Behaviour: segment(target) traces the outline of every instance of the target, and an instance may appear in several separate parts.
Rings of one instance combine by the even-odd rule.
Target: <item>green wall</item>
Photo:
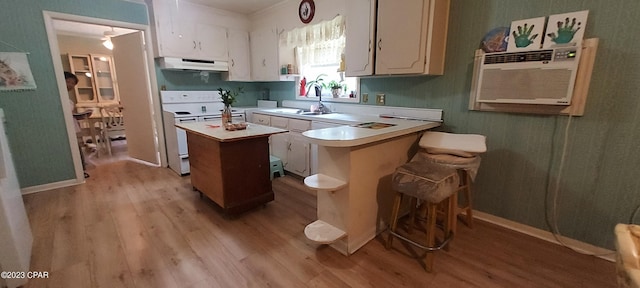
[[[487,135],[488,152],[484,155],[474,191],[474,205],[476,210],[549,231],[548,219],[554,199],[554,194],[561,158],[564,132],[569,120],[568,116],[549,116],[467,111],[474,53],[484,35],[495,27],[510,26],[510,21],[583,10],[590,10],[584,38],[600,38],[599,46],[584,117],[572,117],[569,129],[569,138],[556,201],[559,231],[565,236],[608,249],[614,249],[613,229],[616,223],[629,221],[640,201],[640,130],[640,50],[635,45],[640,42],[640,34],[633,29],[640,26],[640,1],[632,0],[603,1],[599,0],[451,0],[445,75],[384,78],[362,78],[361,84],[362,93],[374,94],[381,92],[386,93],[386,105],[393,106],[444,109],[444,131]],[[640,222],[640,217],[636,217],[635,222]]]
[[[49,11],[122,21],[139,24],[148,23],[145,5],[119,0],[62,0],[58,1],[42,0],[2,0],[0,4],[0,18],[3,22],[0,26],[0,52],[27,52],[30,65],[37,87],[36,91],[14,92],[0,92],[0,108],[4,109],[7,122],[6,128],[21,188],[28,187],[76,178],[56,79],[43,17],[43,11]]]

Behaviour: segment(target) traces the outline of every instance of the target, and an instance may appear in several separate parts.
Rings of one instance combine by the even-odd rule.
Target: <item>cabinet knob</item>
[[[381,43],[382,39],[379,39],[378,44],[378,49],[381,50]]]
[[[197,48],[197,44],[195,40],[193,42],[194,46],[193,44],[193,49],[196,49]]]

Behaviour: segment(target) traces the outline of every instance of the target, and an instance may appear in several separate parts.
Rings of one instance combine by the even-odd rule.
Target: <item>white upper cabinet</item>
[[[279,56],[278,47],[279,43],[278,38],[277,29],[273,28],[264,28],[264,29],[253,31],[250,34],[251,67],[251,78],[255,81],[279,81]]]
[[[387,75],[420,74],[441,75],[444,71],[444,64],[449,8],[449,0],[404,0],[400,6],[397,1],[389,0],[377,0],[377,12],[373,14],[376,0],[357,0],[358,5],[351,3],[346,6],[347,21],[346,62],[347,75]],[[363,7],[369,7],[367,11],[370,16],[370,20],[359,18]],[[375,26],[375,42],[373,43],[375,52],[370,51],[370,42],[373,38]],[[370,73],[371,59],[375,56],[374,72]]]
[[[346,64],[345,71],[347,77],[372,75],[374,66],[374,49],[376,9],[376,4],[375,0],[350,0],[345,2],[346,8],[346,16],[347,20],[346,29],[346,35],[345,60]],[[368,16],[364,17],[365,12]]]
[[[157,57],[176,57],[181,58],[205,60],[228,61],[228,45],[227,43],[226,28],[218,25],[212,24],[210,19],[214,16],[207,17],[201,16],[207,14],[208,10],[211,15],[215,13],[213,9],[205,6],[196,5],[186,2],[178,2],[171,0],[145,0],[150,8],[151,15],[154,25],[152,30],[154,35],[154,51]]]
[[[196,26],[196,37],[194,41],[198,43],[197,44],[194,54],[195,58],[196,59],[223,61],[228,61],[229,57],[228,52],[227,30],[226,28],[208,24],[198,23]]]
[[[249,43],[249,32],[235,29],[229,29],[228,32],[229,58],[229,72],[225,75],[227,81],[251,81],[251,67]]]

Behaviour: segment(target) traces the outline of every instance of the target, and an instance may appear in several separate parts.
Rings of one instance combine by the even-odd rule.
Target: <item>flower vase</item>
[[[229,105],[225,105],[221,115],[222,117],[222,124],[223,126],[227,124],[232,122],[232,111],[230,106]]]

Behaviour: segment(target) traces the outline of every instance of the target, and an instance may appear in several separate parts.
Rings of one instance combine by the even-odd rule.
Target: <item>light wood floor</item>
[[[598,258],[582,255],[560,246],[477,220],[473,230],[461,224],[449,252],[437,251],[433,273],[425,273],[421,264],[401,242],[396,239],[392,250],[385,250],[383,237],[376,238],[348,258],[329,247],[312,244],[306,240],[302,229],[316,217],[315,196],[304,188],[299,179],[288,176],[276,179],[273,183],[276,199],[265,206],[232,219],[225,219],[212,202],[202,198],[190,188],[189,177],[179,177],[167,168],[149,167],[127,160],[110,163],[104,159],[102,163],[89,169],[91,176],[84,185],[27,195],[25,201],[34,236],[31,271],[49,271],[50,279],[30,280],[28,287],[567,287],[615,287],[615,264]]]

